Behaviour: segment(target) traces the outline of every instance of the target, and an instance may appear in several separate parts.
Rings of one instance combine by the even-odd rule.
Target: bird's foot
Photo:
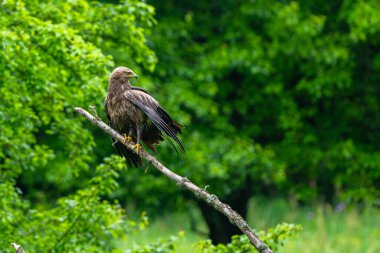
[[[124,134],[123,137],[124,135],[124,143],[131,142],[133,141],[132,137],[128,135]]]
[[[142,147],[138,142],[136,145],[135,143],[135,147],[134,145],[133,149],[137,154],[139,154],[139,152]]]

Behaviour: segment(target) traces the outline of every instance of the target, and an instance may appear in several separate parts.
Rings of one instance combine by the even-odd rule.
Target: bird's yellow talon
[[[137,154],[139,154],[139,150],[143,147],[138,143],[134,145],[136,146],[133,147],[133,149]]]
[[[134,140],[129,136],[125,134],[124,135],[124,143],[131,142]]]

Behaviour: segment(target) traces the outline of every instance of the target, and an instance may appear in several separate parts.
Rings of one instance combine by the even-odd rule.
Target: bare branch
[[[16,253],[25,253],[24,249],[19,245],[15,243],[11,243],[11,246],[15,249]]]
[[[268,246],[261,241],[257,235],[252,230],[244,219],[228,205],[220,201],[216,195],[208,193],[205,189],[201,189],[185,177],[179,176],[167,168],[153,156],[148,153],[144,150],[140,150],[139,155],[146,160],[171,180],[175,181],[178,185],[188,189],[196,195],[196,197],[200,198],[205,201],[228,218],[230,222],[237,226],[249,239],[251,244],[261,253],[272,253]],[[95,117],[82,108],[76,107],[75,111],[82,115],[92,123],[100,128],[105,132],[110,135],[116,140],[124,144],[128,148],[133,151],[133,144],[129,143],[124,143],[124,139],[123,136],[103,122],[100,118]]]

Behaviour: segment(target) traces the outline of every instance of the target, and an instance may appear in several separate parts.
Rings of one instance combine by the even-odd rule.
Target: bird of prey
[[[130,150],[121,143],[114,142],[115,147],[120,155],[125,157],[127,162],[130,167],[138,167],[142,165],[142,161],[138,154],[141,147],[141,140],[155,153],[156,150],[154,145],[162,141],[166,138],[174,148],[173,140],[177,143],[182,152],[186,151],[177,136],[181,131],[181,125],[174,121],[169,115],[151,95],[146,90],[131,85],[130,79],[138,77],[131,69],[124,67],[118,67],[113,71],[109,77],[109,83],[107,96],[105,102],[105,110],[110,126],[120,133],[124,135],[124,142],[135,142],[134,150],[136,154]]]

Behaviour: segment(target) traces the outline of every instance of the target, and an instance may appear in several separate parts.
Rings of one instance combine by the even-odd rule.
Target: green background
[[[189,250],[195,242],[198,252],[249,252],[250,248],[244,237],[237,237],[229,244],[232,235],[238,233],[227,220],[191,194],[181,189],[147,165],[140,169],[128,169],[111,145],[111,139],[73,111],[74,107],[95,105],[100,116],[105,119],[103,104],[106,93],[109,73],[117,66],[130,66],[139,77],[137,85],[149,91],[173,117],[185,127],[181,139],[186,149],[186,155],[175,156],[169,144],[163,142],[158,148],[157,158],[174,171],[214,193],[248,219],[252,227],[263,230],[262,235],[270,245],[284,251],[323,252],[375,252],[379,250],[375,229],[379,226],[380,166],[380,2],[376,0],[306,1],[253,0],[249,1],[98,1],[75,0],[69,1],[1,0],[0,9],[0,251],[12,252],[9,243],[15,241],[30,252],[119,252],[132,247],[137,252],[184,252],[180,245]],[[295,234],[300,236],[288,239],[290,248],[281,248],[281,242]],[[227,245],[215,249],[207,239]],[[284,223],[275,229],[282,222],[301,224],[305,229]],[[173,239],[170,235],[186,229]],[[161,240],[155,247],[147,244]],[[147,227],[149,218],[153,224]]]

